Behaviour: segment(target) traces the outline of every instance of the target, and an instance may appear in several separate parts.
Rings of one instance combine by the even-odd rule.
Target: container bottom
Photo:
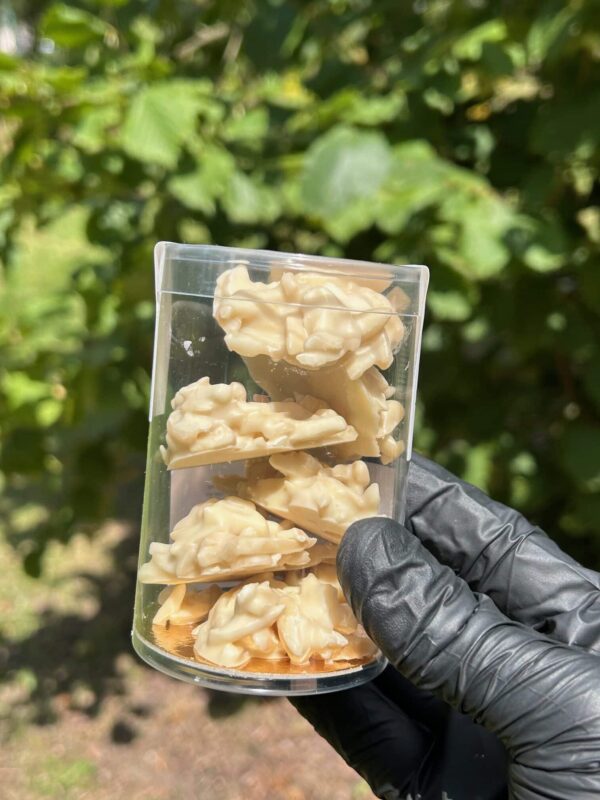
[[[255,660],[250,669],[233,670],[205,664],[182,655],[187,651],[189,638],[187,631],[161,630],[163,642],[153,642],[139,634],[134,627],[132,631],[132,645],[139,657],[152,667],[172,677],[207,688],[241,694],[272,696],[311,695],[338,691],[351,688],[370,681],[383,671],[387,663],[382,654],[366,662],[346,662],[344,667],[337,668],[332,665],[312,663],[307,667],[295,667],[286,663]],[[154,628],[152,632],[153,637],[158,629]]]

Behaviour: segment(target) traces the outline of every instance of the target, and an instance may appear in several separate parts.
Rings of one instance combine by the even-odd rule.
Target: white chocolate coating
[[[307,550],[317,541],[287,522],[278,523],[266,520],[253,503],[236,497],[229,497],[222,500],[211,499],[194,507],[175,527],[170,535],[171,544],[152,542],[149,547],[151,559],[140,568],[138,576],[141,583],[157,583],[172,584],[192,582],[211,582],[246,576],[260,572],[301,567],[311,563]]]
[[[324,402],[305,396],[283,402],[247,402],[245,388],[239,383],[211,385],[208,376],[178,390],[171,404],[173,409],[167,421],[167,448],[161,448],[162,456],[169,469],[189,467],[256,457],[298,449],[317,447],[351,441],[357,437],[356,431],[336,412],[327,408]]]
[[[251,281],[246,266],[238,266],[223,273],[218,279],[213,309],[214,316],[226,333],[225,342],[229,349],[245,357],[266,355],[275,361],[282,360],[299,367],[312,370],[339,363],[350,379],[357,379],[374,364],[384,369],[391,365],[394,353],[404,338],[404,326],[396,312],[406,296],[396,290],[388,297],[346,277],[310,272],[283,272],[278,279],[267,284]]]
[[[324,634],[316,632],[311,620],[315,617],[320,625],[332,624],[335,630],[342,634],[347,644],[321,648],[313,652],[311,657],[331,662],[361,659],[374,656],[378,650],[358,623],[346,601],[338,579],[335,564],[320,563],[307,575],[303,572],[291,572],[286,574],[286,581],[289,586],[297,586],[300,592],[290,618],[282,623],[292,637],[289,641],[290,647],[295,647],[297,652],[303,649],[305,653],[310,640],[314,641]],[[332,591],[336,595],[338,603],[334,603]]]
[[[370,484],[369,472],[365,463],[361,461],[329,467],[306,452],[298,451],[271,456],[267,465],[255,462],[248,463],[245,479],[229,479],[228,484],[234,487],[235,494],[250,499],[260,507],[332,542],[338,543],[348,526],[359,519],[378,515],[380,503],[379,488],[377,484]]]
[[[335,451],[341,458],[370,457],[380,457],[383,464],[389,464],[404,451],[404,442],[395,440],[392,434],[404,417],[404,409],[401,403],[391,398],[394,390],[376,368],[368,369],[358,380],[351,380],[341,366],[325,368],[317,372],[293,367],[283,362],[276,363],[264,356],[245,359],[252,378],[276,401],[292,393],[311,395],[318,398],[340,414],[359,433],[355,439],[335,447]]]

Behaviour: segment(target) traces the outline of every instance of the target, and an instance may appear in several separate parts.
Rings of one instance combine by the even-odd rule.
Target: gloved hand
[[[338,576],[353,611],[393,665],[371,683],[335,694],[295,698],[293,704],[367,781],[377,796],[391,800],[497,800],[501,798],[571,800],[600,798],[600,576],[567,556],[541,531],[518,514],[423,458],[415,455],[409,469],[406,527],[380,517],[353,524],[344,537],[338,555]]]

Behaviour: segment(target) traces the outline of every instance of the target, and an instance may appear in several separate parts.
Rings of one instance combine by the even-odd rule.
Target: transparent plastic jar
[[[386,662],[358,625],[343,597],[334,571],[337,545],[346,528],[355,520],[378,515],[403,520],[407,467],[410,457],[419,354],[428,271],[424,266],[391,266],[350,260],[202,245],[159,243],[154,251],[157,309],[148,454],[133,635],[133,647],[144,661],[169,675],[215,689],[254,694],[309,694],[345,689],[376,677]]]

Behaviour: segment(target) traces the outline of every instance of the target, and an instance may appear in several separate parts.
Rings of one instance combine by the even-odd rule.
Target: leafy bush
[[[0,334],[3,502],[28,570],[35,574],[48,539],[65,538],[114,512],[117,492],[136,470],[145,447],[153,325],[152,247],[157,240],[209,242],[431,265],[432,279],[423,354],[417,446],[541,523],[592,566],[600,566],[600,276],[599,272],[600,212],[596,188],[600,44],[592,0],[502,2],[429,0],[407,4],[370,0],[258,0],[187,2],[84,0],[78,3],[21,3],[16,6],[33,35],[26,54],[0,56],[0,151],[3,156],[0,190],[0,255],[5,271]]]

